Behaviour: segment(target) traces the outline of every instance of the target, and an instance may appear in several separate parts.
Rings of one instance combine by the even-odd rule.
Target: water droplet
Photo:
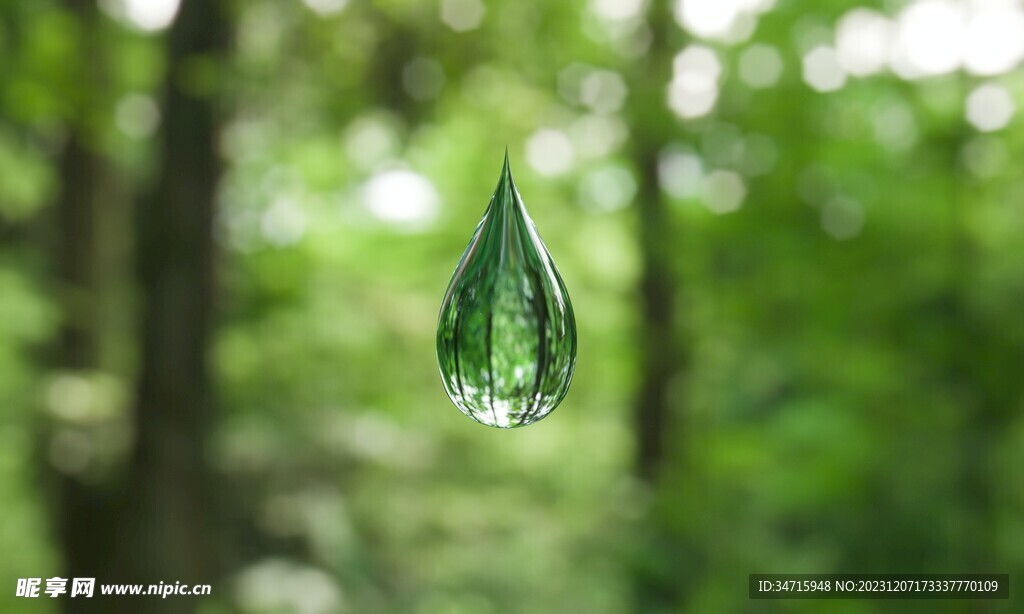
[[[442,381],[451,400],[464,413],[482,424],[502,428],[525,426],[542,419],[554,410],[567,393],[575,366],[576,332],[573,310],[566,288],[527,211],[512,179],[507,152],[498,185],[488,207],[454,273],[441,306],[437,335],[437,353]]]

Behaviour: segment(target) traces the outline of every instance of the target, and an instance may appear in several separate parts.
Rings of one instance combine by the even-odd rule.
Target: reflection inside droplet
[[[437,331],[437,353],[442,382],[451,400],[463,413],[484,424],[506,429],[531,424],[546,416],[563,400],[573,376],[576,348],[575,318],[565,286],[514,185],[506,156],[501,178],[488,208],[459,263],[442,302]]]

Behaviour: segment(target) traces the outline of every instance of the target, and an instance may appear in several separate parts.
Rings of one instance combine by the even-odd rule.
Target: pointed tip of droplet
[[[503,164],[494,196],[502,207],[514,205],[515,196],[514,195],[515,190],[510,165],[508,152],[508,148],[506,145]]]
[[[510,164],[508,151],[508,147],[506,144],[502,169],[499,178],[499,189],[503,186],[509,187],[512,182],[512,177]]]

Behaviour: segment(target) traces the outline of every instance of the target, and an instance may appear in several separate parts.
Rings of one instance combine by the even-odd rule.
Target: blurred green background
[[[1024,177],[1019,161],[1024,153],[1024,8],[1018,1],[802,2],[791,0],[574,1],[414,0],[13,0],[0,5],[0,531],[0,612],[735,612],[1019,612],[1024,566]],[[450,276],[495,187],[506,144],[520,191],[570,291],[580,332],[576,377],[564,403],[540,424],[511,432],[485,428],[460,415],[443,393],[433,352],[437,310]],[[1010,572],[1011,602],[749,601],[746,575],[753,573]],[[15,599],[17,577],[92,576],[99,582],[196,582],[214,587],[207,598]]]

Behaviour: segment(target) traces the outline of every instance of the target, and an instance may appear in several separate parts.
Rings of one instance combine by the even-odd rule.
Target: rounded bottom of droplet
[[[539,404],[535,402],[528,404],[520,404],[504,400],[497,400],[471,406],[458,399],[452,398],[453,402],[460,412],[477,422],[486,426],[502,429],[512,429],[531,425],[543,419],[552,413],[558,404]]]

